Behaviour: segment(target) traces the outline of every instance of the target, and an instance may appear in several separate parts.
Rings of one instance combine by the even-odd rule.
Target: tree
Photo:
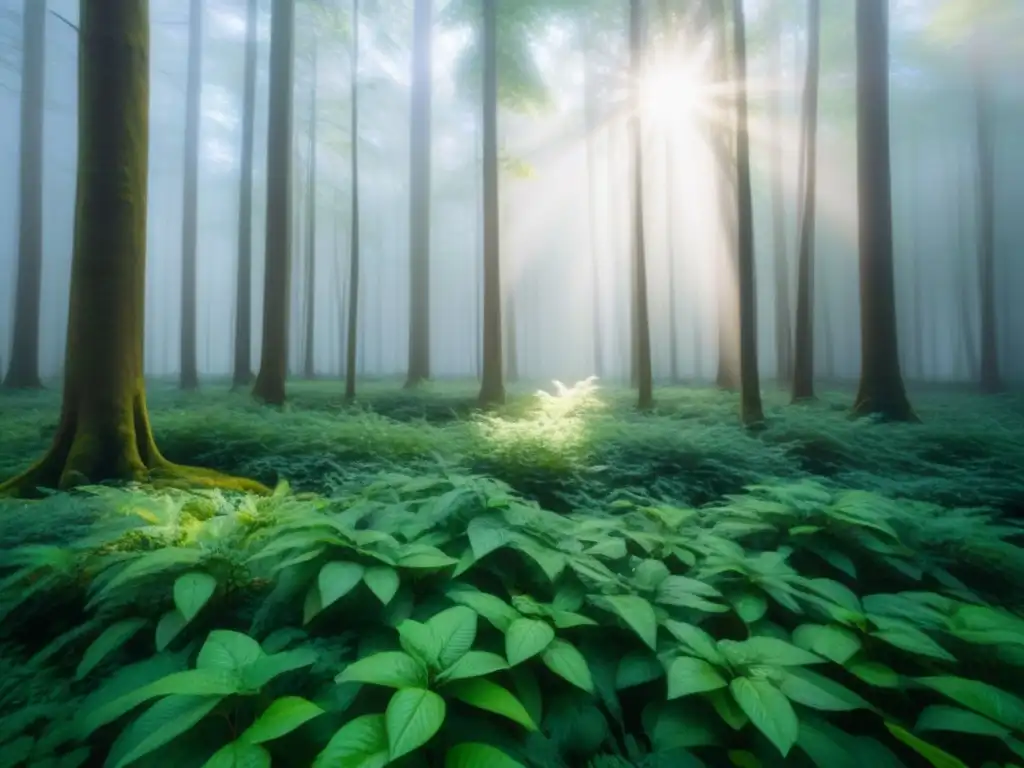
[[[26,2],[23,17],[23,55],[20,115],[19,222],[18,255],[12,352],[4,385],[11,388],[41,388],[39,373],[39,337],[42,277],[43,177],[43,136],[45,81],[45,43],[47,4],[45,0]]]
[[[889,133],[889,17],[888,0],[859,0],[856,7],[858,187],[861,336],[861,370],[860,383],[853,410],[856,415],[876,414],[888,420],[908,421],[916,419],[906,395],[899,360],[894,282]]]
[[[499,213],[497,120],[498,101],[497,54],[497,0],[482,0],[482,35],[483,69],[482,87],[483,163],[484,294],[483,303],[483,360],[479,403],[483,408],[503,403],[505,399],[503,375]]]
[[[189,48],[186,93],[182,238],[182,269],[180,338],[180,387],[184,390],[198,389],[197,336],[197,237],[199,137],[201,114],[202,70],[202,0],[191,0],[189,15]]]
[[[239,230],[236,281],[236,307],[233,376],[233,386],[238,387],[248,385],[252,379],[251,353],[252,339],[252,213],[255,116],[255,99],[258,49],[257,24],[259,0],[248,0],[247,9],[245,61],[242,118],[242,142],[239,211]]]
[[[294,56],[295,8],[292,0],[273,0],[270,49],[270,65],[267,178],[267,197],[263,326],[261,365],[253,390],[254,397],[270,404],[279,405],[284,403],[286,395],[285,385],[288,365],[291,247],[292,131],[293,126],[292,99],[294,75]]]
[[[230,478],[209,470],[177,466],[167,461],[157,448],[148,418],[143,373],[143,333],[145,293],[149,83],[149,18],[147,0],[81,3],[79,35],[79,91],[77,196],[62,411],[53,442],[48,453],[25,473],[0,486],[0,494],[30,496],[40,488],[65,488],[110,480],[149,481],[172,484],[192,484],[260,492],[268,490],[254,481]]]
[[[360,269],[359,174],[358,130],[359,126],[358,107],[359,29],[359,0],[352,0],[352,35],[350,92],[351,96],[350,131],[351,137],[351,207],[350,264],[345,379],[345,401],[352,402],[356,395],[357,348],[358,335],[357,330]]]
[[[793,402],[814,399],[814,259],[815,251],[818,99],[820,63],[820,0],[808,0],[808,44],[803,99],[803,108],[800,155],[800,186],[803,197],[798,218],[799,238],[795,357],[793,371],[792,396]]]
[[[430,289],[431,133],[433,5],[432,0],[415,0],[412,69],[410,144],[410,308],[409,355],[406,387],[414,387],[430,376]]]
[[[303,374],[307,380],[315,377],[315,309],[316,287],[316,218],[317,196],[317,133],[318,111],[317,107],[318,85],[318,39],[314,34],[312,45],[312,74],[310,100],[310,110],[308,172],[306,210],[306,235],[305,250],[306,262],[304,351]]]
[[[790,271],[786,233],[786,218],[783,176],[780,89],[776,89],[771,96],[771,161],[774,275],[775,297],[776,375],[779,382],[789,382],[793,374],[793,337],[790,301]],[[778,78],[782,78],[782,52],[783,44],[781,7],[776,7],[774,11],[775,19],[775,40],[772,46],[772,70]],[[810,4],[814,6],[815,0],[810,0]],[[814,36],[813,29],[807,33]]]

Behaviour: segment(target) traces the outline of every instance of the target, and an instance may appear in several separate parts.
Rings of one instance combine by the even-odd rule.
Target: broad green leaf
[[[323,564],[319,572],[317,582],[320,599],[320,610],[324,609],[348,594],[362,581],[365,571],[363,566],[357,563],[341,561],[334,561]]]
[[[382,604],[387,605],[393,598],[399,589],[400,581],[397,571],[389,566],[380,565],[366,568],[363,574],[363,580],[372,593],[379,599]]]
[[[723,640],[718,643],[718,648],[729,662],[734,665],[745,666],[753,664],[776,666],[794,666],[820,663],[825,661],[820,657],[780,639],[766,636],[756,636],[742,641]]]
[[[734,731],[739,731],[749,722],[749,718],[736,702],[730,692],[721,689],[708,692],[705,696],[712,704],[719,717]]]
[[[430,668],[440,668],[439,660],[441,649],[441,640],[429,625],[412,619],[407,619],[398,624],[399,639],[401,646],[408,654],[421,661]]]
[[[458,604],[467,606],[475,611],[500,631],[505,632],[511,623],[521,616],[512,606],[495,596],[468,586],[457,586],[448,590],[447,595],[449,599]]]
[[[570,683],[587,692],[593,694],[594,690],[593,679],[586,660],[575,646],[564,640],[556,637],[542,654],[542,661],[550,670]]]
[[[439,674],[437,678],[438,682],[448,682],[458,680],[485,676],[508,668],[509,666],[505,659],[499,655],[494,653],[471,650],[463,656],[459,660]]]
[[[694,625],[673,620],[668,620],[663,623],[667,630],[682,643],[689,652],[714,664],[721,665],[725,663],[724,657],[718,649],[715,639],[705,631]]]
[[[702,659],[683,656],[672,661],[667,670],[668,684],[667,698],[670,700],[697,693],[701,693],[726,687],[728,683],[711,664]]]
[[[787,756],[798,737],[799,729],[799,721],[788,699],[780,690],[767,681],[741,677],[737,677],[730,682],[729,687],[733,698],[754,725],[759,730],[773,743],[783,756]]]
[[[626,544],[624,540],[617,538],[610,538],[595,544],[586,550],[586,554],[611,560],[618,560],[626,557],[628,552]]]
[[[324,710],[317,705],[301,697],[287,696],[276,699],[239,737],[242,742],[257,744],[277,739],[295,730],[308,721],[324,713]]]
[[[155,632],[155,647],[158,652],[165,650],[188,624],[187,620],[176,608],[163,614],[159,620]]]
[[[920,715],[914,728],[915,731],[940,731],[964,733],[996,737],[1002,739],[1009,737],[1011,733],[1009,729],[971,711],[943,705],[934,705],[926,708]]]
[[[448,668],[468,652],[475,641],[477,628],[477,613],[466,606],[454,606],[434,615],[425,624],[437,640],[437,665],[442,669]]]
[[[963,706],[1016,731],[1024,731],[1024,701],[1016,696],[983,682],[952,676],[937,676],[933,677],[917,678],[919,682],[939,692]]]
[[[513,621],[507,630],[505,639],[506,655],[509,665],[514,666],[523,662],[543,652],[555,638],[555,632],[548,623],[538,619],[521,618]]]
[[[488,680],[477,678],[455,682],[445,687],[446,693],[452,697],[477,708],[503,716],[521,725],[529,730],[536,730],[537,726],[533,721],[520,701],[508,690]]]
[[[759,593],[749,592],[744,592],[729,599],[737,614],[745,623],[750,624],[754,623],[763,618],[767,611],[768,607],[768,603],[765,597]]]
[[[146,620],[141,618],[133,618],[119,621],[106,628],[86,650],[75,672],[75,680],[80,680],[90,673],[104,658],[127,642],[146,624]]]
[[[313,665],[318,661],[319,657],[318,653],[310,647],[302,647],[278,653],[262,656],[242,670],[241,678],[245,687],[251,690],[259,690],[270,681],[285,673]]]
[[[844,664],[852,658],[861,648],[861,642],[858,636],[848,629],[833,625],[827,625],[805,624],[798,627],[793,631],[792,639],[795,645],[839,664]]]
[[[130,583],[160,572],[172,570],[182,566],[191,566],[199,562],[204,557],[204,551],[197,548],[165,547],[144,554],[130,561],[97,591],[90,600],[88,607],[96,605],[112,592]]]
[[[716,598],[721,597],[721,591],[703,581],[679,575],[672,575],[663,580],[658,587],[656,602],[672,605],[683,605],[687,603],[679,601],[685,596],[698,596],[708,598]]]
[[[204,764],[202,768],[271,768],[271,755],[265,748],[257,744],[240,741],[234,741],[225,745],[220,749]]]
[[[670,571],[666,565],[660,560],[654,559],[645,559],[638,564],[633,573],[633,580],[635,585],[641,590],[650,591],[657,589],[662,582],[671,575]]]
[[[398,567],[412,569],[439,569],[458,564],[458,560],[447,555],[438,548],[425,545],[417,545],[417,548],[402,555],[397,562]]]
[[[639,596],[620,595],[602,597],[600,602],[606,605],[626,623],[649,648],[656,651],[657,645],[657,618],[653,607],[650,602]]]
[[[648,652],[636,651],[628,654],[621,658],[617,667],[615,682],[616,689],[620,690],[644,684],[665,676],[666,670],[656,656]]]
[[[222,697],[210,696],[170,695],[158,701],[123,729],[111,747],[106,764],[112,768],[121,768],[154,751],[190,729],[217,706]]]
[[[550,582],[554,583],[561,575],[568,563],[565,555],[542,544],[521,540],[516,542],[516,548],[539,566]]]
[[[404,688],[394,694],[388,704],[385,714],[389,761],[394,761],[426,744],[440,729],[445,719],[446,707],[444,700],[437,693],[421,688]]]
[[[904,729],[886,721],[885,725],[892,735],[922,756],[935,768],[969,768],[966,764],[955,757],[915,736]]]
[[[545,711],[543,694],[535,672],[528,666],[519,666],[510,669],[508,674],[512,679],[517,697],[535,723],[541,723]]]
[[[444,768],[526,768],[523,764],[515,760],[497,748],[486,744],[470,742],[465,742],[450,749],[446,755]]]
[[[381,714],[371,714],[354,718],[339,729],[315,759],[313,768],[384,768],[390,761],[385,716]]]
[[[870,685],[886,688],[897,688],[900,684],[900,676],[888,666],[876,662],[856,661],[847,666],[848,671]]]
[[[308,634],[303,630],[296,627],[283,627],[273,631],[265,638],[261,641],[261,646],[265,653],[270,654],[274,654],[284,650],[293,643],[299,640],[303,640],[308,638]]]
[[[797,745],[809,756],[816,768],[862,768],[864,764],[851,751],[850,737],[845,733],[823,722],[811,722],[805,719],[800,722]],[[872,768],[881,768],[883,767],[872,764]]]
[[[371,655],[352,663],[334,678],[336,683],[357,682],[396,688],[419,688],[427,686],[428,674],[427,669],[421,661],[404,652],[390,651]]]
[[[569,611],[552,609],[550,612],[550,618],[556,628],[561,629],[565,629],[582,626],[597,626],[598,622],[584,615]]]
[[[212,630],[208,636],[198,655],[196,662],[197,669],[218,669],[238,671],[265,655],[259,643],[254,639],[244,634],[229,630]]]
[[[910,653],[951,662],[955,662],[956,658],[935,641],[923,632],[908,625],[874,632],[871,635],[893,646]]]
[[[778,688],[791,700],[817,710],[828,711],[847,711],[870,706],[857,694],[833,680],[801,668],[788,669]]]
[[[309,586],[306,592],[303,603],[303,626],[308,625],[323,609],[322,601],[319,590],[318,584],[314,583]]]
[[[207,603],[213,595],[217,586],[217,581],[213,576],[201,571],[194,571],[179,576],[175,581],[173,588],[173,597],[175,606],[185,619],[186,623],[191,621]]]
[[[472,519],[466,529],[473,555],[476,560],[481,560],[492,552],[511,543],[510,531],[501,519],[493,516],[482,515]]]

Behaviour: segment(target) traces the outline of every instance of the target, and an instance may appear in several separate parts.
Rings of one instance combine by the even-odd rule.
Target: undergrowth
[[[472,412],[470,396],[450,387],[424,395],[383,394],[357,410],[342,410],[323,385],[297,386],[287,410],[257,409],[242,396],[153,394],[153,422],[168,455],[282,483],[272,498],[101,486],[0,509],[0,766],[202,766],[534,768],[687,768],[691,766],[1007,766],[1024,762],[1024,602],[1024,529],[1011,518],[1022,499],[1023,430],[998,408],[948,400],[918,404],[925,424],[908,427],[848,421],[833,401],[798,409],[767,399],[771,427],[755,436],[737,428],[732,397],[712,392],[666,392],[655,415],[633,414],[621,394],[583,386],[513,399],[505,411],[486,417]],[[0,400],[6,471],[43,447],[54,398],[36,395]]]

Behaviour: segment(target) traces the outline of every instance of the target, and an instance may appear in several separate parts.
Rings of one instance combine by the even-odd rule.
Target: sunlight
[[[692,62],[679,63],[671,60],[667,60],[649,69],[642,81],[640,91],[641,111],[644,118],[656,124],[678,127],[691,123],[700,110],[705,97],[704,81],[700,71]]]

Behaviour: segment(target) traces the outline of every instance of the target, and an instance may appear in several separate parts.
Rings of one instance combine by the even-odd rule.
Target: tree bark
[[[42,278],[43,208],[43,140],[45,85],[45,43],[47,4],[45,0],[26,2],[23,20],[23,50],[20,113],[19,198],[20,203],[18,253],[12,352],[3,386],[10,388],[41,388],[39,371],[39,346]]]
[[[303,375],[308,380],[315,378],[315,308],[316,286],[316,218],[317,196],[317,131],[318,57],[317,40],[314,35],[312,56],[313,60],[310,113],[308,184],[306,206],[307,216],[306,251],[305,321]]]
[[[261,363],[253,391],[254,397],[268,404],[281,405],[285,402],[288,366],[291,257],[292,134],[293,129],[292,96],[294,77],[294,35],[295,9],[292,0],[273,0],[270,49],[270,69],[267,176],[267,197],[263,323]]]
[[[345,401],[351,403],[356,397],[357,358],[359,337],[358,330],[360,275],[360,226],[358,133],[359,125],[358,99],[359,37],[359,0],[352,0],[352,20],[353,36],[351,58],[350,94],[351,101],[350,122],[351,148],[350,156],[351,192],[350,264],[346,356]]]
[[[790,271],[786,230],[786,210],[784,194],[782,152],[781,100],[778,89],[771,95],[771,159],[773,238],[773,258],[775,293],[776,377],[779,382],[790,382],[793,374],[793,347],[792,310],[790,304]],[[772,45],[773,55],[773,70],[781,82],[782,76],[782,31],[781,12],[776,10],[776,42]]]
[[[209,470],[176,466],[167,461],[157,448],[149,423],[143,375],[143,335],[145,292],[149,84],[149,17],[147,0],[121,0],[116,3],[82,2],[79,33],[79,91],[77,196],[62,410],[51,450],[27,472],[0,486],[0,495],[34,496],[40,488],[65,488],[111,480],[148,481],[175,485],[188,484],[261,492],[268,490],[252,481],[229,478]]]
[[[202,0],[191,0],[189,14],[189,51],[187,67],[182,234],[182,250],[179,382],[181,389],[191,391],[198,388],[197,312],[197,234],[199,138],[202,83]]]
[[[875,414],[889,420],[907,421],[916,419],[906,395],[899,362],[894,284],[889,129],[889,36],[888,0],[858,0],[856,11],[858,179],[861,329],[861,374],[859,388],[853,410],[856,415]]]

